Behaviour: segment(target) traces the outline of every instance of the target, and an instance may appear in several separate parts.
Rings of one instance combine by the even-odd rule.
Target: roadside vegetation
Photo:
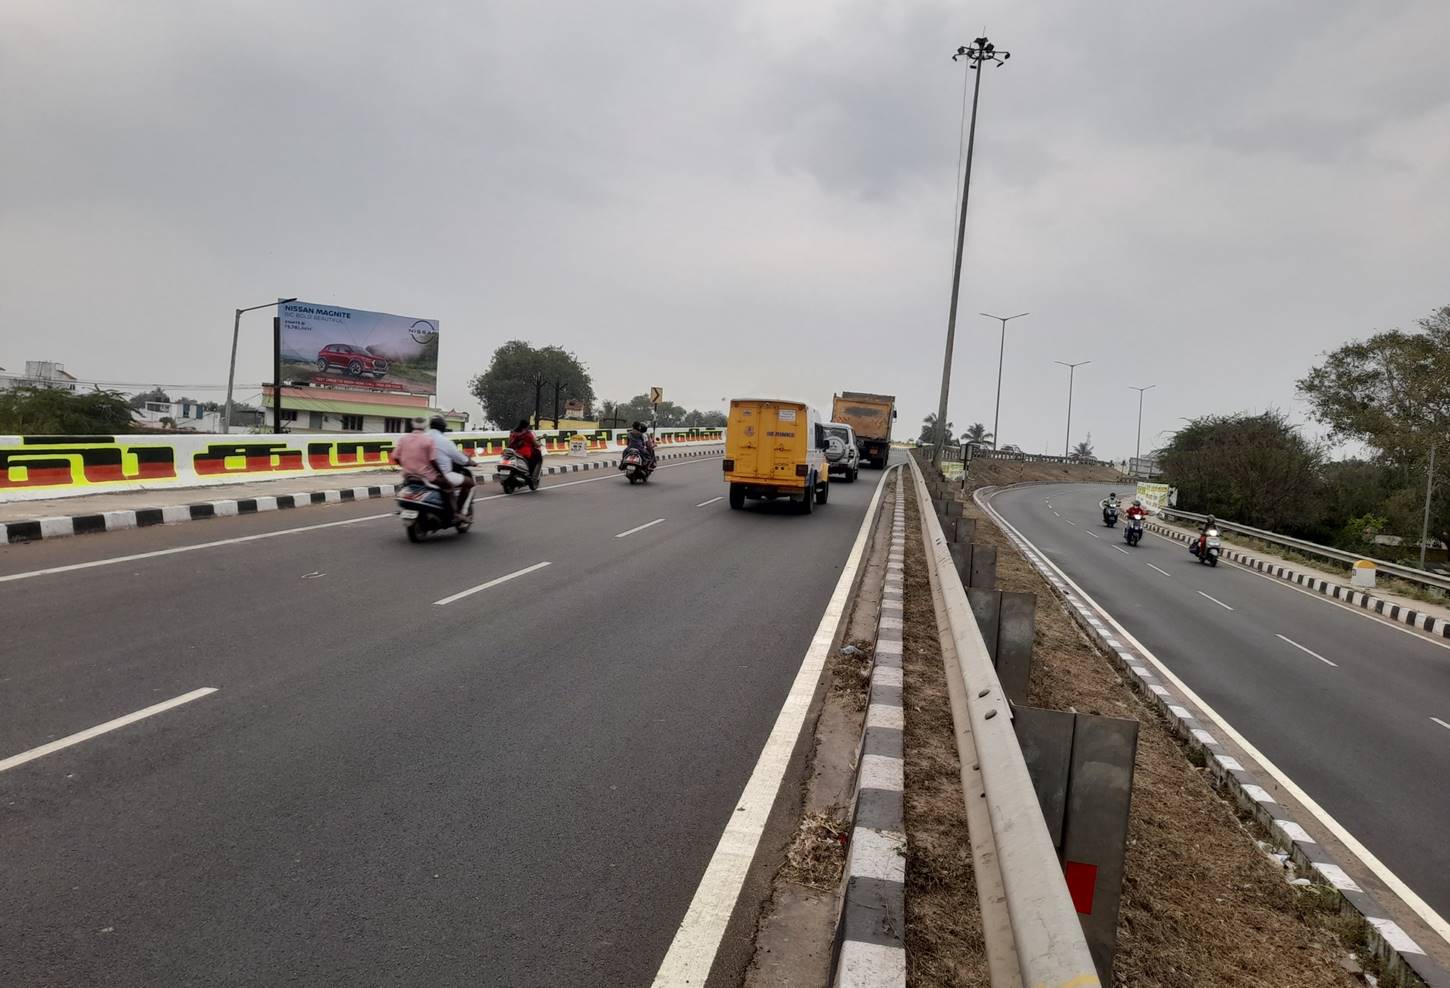
[[[59,388],[23,386],[0,392],[0,433],[19,435],[90,435],[132,432],[132,410],[125,397],[117,392],[101,391],[74,393]]]

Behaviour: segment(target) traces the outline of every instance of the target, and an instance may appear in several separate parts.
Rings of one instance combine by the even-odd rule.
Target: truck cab
[[[815,505],[828,503],[829,475],[825,452],[828,442],[819,413],[807,403],[785,399],[736,399],[731,401],[723,466],[725,480],[729,486],[729,504],[732,509],[742,509],[747,499],[791,499],[802,514],[811,514]]]

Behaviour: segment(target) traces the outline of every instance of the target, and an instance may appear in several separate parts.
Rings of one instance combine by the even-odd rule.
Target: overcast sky
[[[564,345],[589,363],[600,396],[626,398],[656,384],[682,405],[712,409],[733,393],[800,394],[825,407],[839,388],[898,394],[903,436],[936,406],[950,287],[963,70],[949,55],[983,30],[1013,58],[984,77],[950,415],[956,426],[992,419],[999,326],[976,313],[1032,311],[1009,327],[1000,438],[1032,450],[1062,448],[1067,361],[1093,360],[1078,371],[1072,439],[1091,433],[1100,455],[1132,454],[1138,385],[1149,385],[1143,445],[1187,415],[1281,406],[1304,418],[1292,385],[1325,349],[1378,328],[1404,326],[1450,300],[1450,7],[1442,0],[1064,4],[772,0],[442,3],[6,0],[0,17],[0,366],[52,358],[86,380],[224,383],[233,308],[284,296],[441,320],[441,401],[480,415],[466,384],[507,338]],[[246,315],[239,380],[253,385],[271,376],[267,313]]]

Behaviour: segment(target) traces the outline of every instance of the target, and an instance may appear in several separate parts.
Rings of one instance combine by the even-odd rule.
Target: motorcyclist
[[[648,437],[648,427],[643,422],[635,421],[628,432],[627,447],[639,450],[645,458],[647,466],[652,470],[656,464],[655,443]]]
[[[399,439],[390,454],[390,462],[400,467],[406,478],[414,477],[427,483],[439,485],[441,475],[435,461],[436,449],[432,436],[428,431],[428,419],[417,417],[410,420],[410,431]]]
[[[1117,493],[1111,492],[1108,497],[1100,501],[1104,521],[1108,520],[1108,512],[1110,508],[1116,513],[1120,507]]]
[[[471,460],[446,436],[447,428],[446,419],[441,415],[435,415],[428,421],[429,429],[428,434],[434,444],[434,461],[443,478],[450,501],[451,512],[457,511],[462,505],[468,491],[475,483],[469,473],[460,469],[471,465]]]
[[[1147,512],[1142,503],[1141,498],[1134,497],[1131,504],[1125,511],[1126,517],[1130,520],[1142,520],[1146,518]]]
[[[1189,547],[1191,553],[1196,554],[1205,546],[1210,530],[1217,530],[1217,522],[1213,515],[1209,514],[1206,517],[1200,529],[1199,535]]]
[[[521,418],[509,435],[506,445],[528,461],[531,475],[536,477],[540,471],[543,455],[540,443],[530,427],[529,418]]]

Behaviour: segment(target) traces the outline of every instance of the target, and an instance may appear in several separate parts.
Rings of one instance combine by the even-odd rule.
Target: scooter
[[[531,468],[529,460],[512,449],[504,449],[501,455],[498,476],[507,495],[525,486],[532,490],[538,490],[539,468]]]
[[[1211,528],[1202,534],[1190,544],[1189,551],[1198,558],[1198,561],[1216,567],[1221,550],[1221,541],[1218,528]]]
[[[1103,507],[1103,519],[1105,526],[1111,528],[1115,527],[1118,519],[1118,508],[1114,505],[1109,504]]]
[[[643,454],[639,449],[629,448],[623,452],[618,469],[624,473],[631,485],[647,482],[656,465]]]
[[[1143,523],[1141,518],[1135,517],[1129,517],[1125,523],[1123,531],[1124,541],[1130,546],[1136,547],[1141,540],[1143,533]]]
[[[397,512],[405,526],[409,542],[418,543],[435,533],[451,527],[461,535],[469,530],[473,521],[473,504],[476,486],[469,485],[462,505],[456,513],[450,510],[446,493],[438,486],[409,474],[395,495]],[[460,473],[472,477],[466,468],[459,467]]]

